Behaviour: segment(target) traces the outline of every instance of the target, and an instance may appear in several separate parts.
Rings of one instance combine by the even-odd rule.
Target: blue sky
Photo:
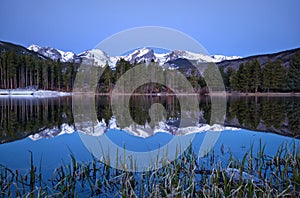
[[[178,1],[174,0],[154,1],[139,1],[131,0],[125,1],[107,0],[103,1],[97,0],[76,1],[72,0],[48,0],[44,1],[36,0],[19,1],[15,0],[2,0],[0,4],[0,40],[8,41],[26,46],[34,43],[43,46],[51,46],[66,51],[73,51],[77,53],[94,47],[101,41],[109,36],[125,29],[143,26],[162,26],[179,30],[191,36],[203,45],[210,54],[240,55],[245,56],[256,54],[275,52],[293,48],[300,47],[300,11],[300,0],[252,0],[244,1],[204,0]]]

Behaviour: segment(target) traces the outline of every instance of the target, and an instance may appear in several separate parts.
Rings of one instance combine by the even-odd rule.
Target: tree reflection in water
[[[4,97],[0,99],[0,142],[3,143],[20,139],[39,132],[55,128],[59,131],[64,123],[74,127],[74,120],[72,112],[72,97],[46,98],[24,98]],[[227,112],[225,125],[250,129],[250,130],[271,132],[299,138],[300,136],[300,97],[253,97],[247,96],[235,97],[231,96],[227,98]],[[159,118],[175,125],[180,121],[181,115],[179,101],[177,97],[183,97],[188,102],[189,96],[131,96],[130,101],[130,115],[137,124],[142,125],[151,123],[151,119],[149,113],[151,106],[158,103],[165,108],[165,114],[157,115]],[[97,117],[100,122],[103,118],[106,124],[107,124],[113,115],[109,96],[96,96],[96,107]],[[209,96],[199,97],[199,105],[200,113],[190,109],[188,110],[191,118],[196,118],[201,123],[207,123],[211,115],[211,105]]]

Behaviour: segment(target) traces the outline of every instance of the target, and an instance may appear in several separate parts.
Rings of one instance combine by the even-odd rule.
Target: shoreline
[[[300,97],[300,92],[261,92],[253,93],[231,92],[220,92],[216,91],[216,92],[204,94],[194,93],[176,93],[178,94],[172,93],[115,93],[115,95],[124,96],[151,96],[155,97],[174,96],[213,96],[228,97],[226,96],[249,97],[267,96],[274,97]],[[48,90],[33,90],[11,89],[0,89],[0,96],[21,96],[44,97],[49,97],[72,96],[89,95],[104,96],[112,96],[112,93],[107,93],[81,92],[68,92]]]
[[[56,97],[67,96],[71,96],[72,94],[72,92],[67,92],[48,90],[36,90],[10,89],[0,89],[0,96],[3,97]]]
[[[300,92],[265,92],[249,93],[243,93],[239,92],[235,93],[234,91],[234,93],[230,92],[226,92],[226,95],[229,96],[300,96]]]
[[[225,97],[230,96],[237,96],[237,97],[241,96],[246,97],[263,96],[280,97],[284,96],[289,97],[287,96],[294,97],[300,97],[300,92],[286,92],[288,93],[280,92],[272,92],[266,93],[262,92],[256,93],[246,93],[234,92],[236,93],[228,92],[215,92],[213,93],[204,94],[192,93],[181,93],[177,94],[171,93],[117,93],[114,95],[125,96],[132,96],[130,95],[137,96],[151,96],[155,97],[174,96],[221,96]],[[85,94],[89,95],[106,96],[112,96],[112,93],[103,93],[83,92],[72,92],[72,95],[80,95]]]

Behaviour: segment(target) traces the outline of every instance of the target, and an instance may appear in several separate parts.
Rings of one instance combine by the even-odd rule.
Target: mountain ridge
[[[126,55],[120,56],[110,56],[105,52],[99,49],[87,50],[78,54],[71,52],[64,52],[58,49],[53,48],[49,47],[41,47],[37,45],[33,44],[28,47],[27,49],[31,50],[51,59],[56,60],[60,59],[60,61],[65,62],[75,62],[92,63],[99,66],[104,66],[107,62],[110,67],[114,67],[117,61],[122,58],[131,63],[137,62],[137,63],[154,61],[161,63],[161,65],[165,64],[166,62],[175,60],[179,58],[190,60],[197,60],[197,62],[213,62],[217,63],[226,60],[230,60],[242,58],[238,56],[212,55],[200,54],[183,50],[176,50],[166,53],[157,53],[151,48],[141,48],[137,49],[130,53]]]
[[[99,66],[103,66],[107,64],[112,68],[114,68],[117,62],[122,58],[128,61],[132,64],[135,62],[140,63],[153,61],[158,62],[162,65],[166,64],[173,65],[170,69],[176,69],[180,68],[183,61],[181,60],[193,61],[197,63],[214,62],[218,67],[222,67],[226,70],[229,66],[230,67],[236,70],[239,68],[240,64],[257,59],[260,64],[264,67],[264,66],[269,60],[273,61],[278,59],[282,61],[284,67],[288,68],[292,56],[299,52],[300,54],[300,47],[298,48],[290,49],[276,52],[263,54],[253,55],[245,57],[238,56],[210,55],[200,54],[183,50],[175,50],[165,53],[156,53],[153,49],[149,48],[141,48],[137,49],[130,53],[126,55],[118,56],[110,56],[102,50],[97,49],[87,50],[78,54],[73,54],[73,58],[74,62],[78,63],[80,62],[90,64],[92,63]],[[62,56],[58,58],[66,57],[65,53],[73,53],[71,52],[64,52],[60,50],[52,48],[52,50],[57,50]],[[40,54],[46,57],[50,56],[46,54],[42,53]],[[50,47],[41,47],[39,48],[46,49]],[[31,50],[38,52],[37,50],[33,50],[31,46]],[[94,60],[91,59],[94,54]],[[62,58],[61,61],[66,62]]]
[[[160,62],[162,66],[165,63],[171,63],[174,65],[173,69],[178,67],[177,62],[182,62],[183,59],[190,61],[191,60],[198,62],[204,62],[210,60],[215,63],[218,67],[222,67],[226,70],[229,66],[230,67],[236,70],[238,69],[240,64],[245,63],[252,60],[257,59],[263,67],[269,60],[273,61],[279,59],[280,59],[285,67],[288,67],[292,56],[299,52],[300,54],[300,47],[272,53],[253,55],[245,57],[235,56],[213,55],[207,55],[199,54],[182,50],[176,50],[166,53],[155,53],[153,49],[147,48],[142,48],[135,50],[129,54],[120,56],[111,57],[103,51],[97,49],[87,50],[80,53],[76,54],[72,52],[65,52],[61,50],[50,47],[41,47],[35,44],[31,45],[27,48],[23,47],[23,46],[4,41],[0,41],[0,52],[7,51],[14,51],[17,53],[28,54],[37,56],[43,59],[50,59],[55,60],[59,59],[63,62],[73,61],[76,63],[85,63],[89,64],[92,63],[98,65],[104,65],[108,63],[110,67],[114,68],[118,60],[122,58],[132,63],[136,60],[140,62],[144,61],[148,62],[152,60]],[[96,60],[92,60],[94,59],[95,54],[96,56]]]

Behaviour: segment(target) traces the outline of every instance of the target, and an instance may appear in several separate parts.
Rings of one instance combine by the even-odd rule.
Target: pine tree
[[[106,66],[103,74],[104,82],[105,86],[107,87],[107,91],[110,92],[111,92],[112,84],[111,86],[112,82],[112,73],[111,69],[108,65],[108,63],[106,63]]]
[[[61,90],[59,89],[61,89],[62,81],[63,81],[62,76],[62,66],[59,58],[56,62],[56,63],[54,67],[54,75],[53,73],[54,87],[52,88],[57,89]]]
[[[230,77],[229,78],[230,84],[230,88],[234,90],[239,90],[239,82],[237,72],[233,69],[231,69]]]
[[[260,64],[256,58],[251,64],[251,69],[252,67],[250,75],[251,76],[250,80],[251,78],[251,83],[252,87],[251,85],[252,91],[253,89],[255,93],[257,92],[261,84],[261,68]]]
[[[17,64],[16,59],[16,55],[13,51],[9,51],[7,57],[7,61],[8,77],[7,75],[8,81],[8,87],[9,89],[13,89],[16,88],[14,81],[15,77],[16,78],[15,74],[16,76],[16,70]]]
[[[0,89],[3,88],[3,78],[4,78],[3,74],[4,74],[3,64],[2,60],[3,62],[3,57],[1,53],[0,55]]]
[[[273,78],[272,87],[275,91],[282,91],[283,89],[286,85],[286,71],[283,65],[282,64],[281,60],[276,60],[273,64],[273,70],[272,74]]]
[[[225,87],[225,88],[230,89],[231,85],[230,79],[233,71],[234,71],[234,69],[230,67],[226,69],[228,70],[225,72],[224,69],[220,69],[220,72],[223,78],[224,83]]]
[[[263,69],[262,74],[262,86],[263,90],[269,92],[271,87],[272,87],[273,70],[271,61],[269,59],[268,61]]]
[[[253,88],[254,84],[253,79],[253,66],[252,62],[247,61],[244,68],[244,72],[242,74],[242,78],[244,82],[245,86],[244,87],[244,92],[251,92]]]
[[[115,78],[117,79],[115,79],[117,82],[119,78],[128,70],[132,67],[132,66],[129,61],[126,61],[126,60],[122,58],[117,62],[116,67]],[[123,91],[125,91],[125,87],[128,86],[129,86],[129,84],[127,85],[124,83],[123,87]],[[125,82],[128,83],[132,83],[130,82]]]
[[[237,77],[238,85],[237,83],[238,91],[247,92],[248,92],[249,88],[248,79],[248,69],[247,71],[244,65],[244,64],[240,64],[239,68],[237,72]],[[247,68],[249,68],[248,66]]]
[[[199,83],[198,85],[199,77],[198,79],[196,69],[192,69],[190,76],[188,79],[195,91],[196,92],[198,92],[200,87],[199,88]]]
[[[64,78],[63,76],[64,80],[63,79],[64,83],[64,88],[67,90],[65,91],[70,91],[72,86],[72,68],[74,67],[73,64],[74,63],[68,62],[66,65],[66,70],[64,74]]]
[[[300,91],[300,57],[300,53],[297,53],[292,59],[290,63],[290,66],[288,70],[287,83],[288,89],[292,91]]]
[[[49,78],[48,73],[48,65],[45,60],[44,62],[43,60],[42,65],[42,77],[43,75],[42,80],[43,81],[42,84],[43,84],[42,88],[45,89],[49,89],[49,81],[48,76]]]

